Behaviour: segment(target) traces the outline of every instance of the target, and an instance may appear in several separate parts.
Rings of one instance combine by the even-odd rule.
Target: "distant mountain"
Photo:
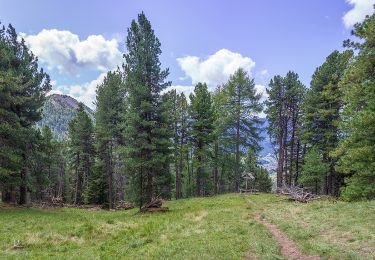
[[[277,167],[277,161],[275,156],[274,155],[274,150],[271,141],[267,132],[267,128],[269,125],[267,118],[261,118],[261,120],[262,124],[260,126],[262,130],[261,130],[260,134],[263,139],[260,143],[260,145],[262,148],[259,155],[259,164],[266,168],[270,173],[271,174],[275,172]]]
[[[260,143],[260,147],[261,145],[262,149],[260,152],[261,155],[265,155],[272,154],[274,153],[272,144],[271,143],[269,136],[266,129],[269,125],[267,118],[260,118],[260,119],[262,123],[260,126],[262,130],[261,130],[260,135],[263,139]]]
[[[276,157],[272,154],[262,155],[262,153],[259,157],[259,159],[258,163],[263,167],[267,169],[270,173],[276,171],[277,167],[277,162]]]
[[[59,140],[65,139],[68,135],[69,123],[76,115],[79,102],[75,99],[67,95],[55,94],[48,96],[43,108],[42,120],[37,123],[37,127],[43,128],[47,124],[51,129],[55,138]],[[84,105],[86,113],[93,119],[94,117],[94,111],[88,107]]]

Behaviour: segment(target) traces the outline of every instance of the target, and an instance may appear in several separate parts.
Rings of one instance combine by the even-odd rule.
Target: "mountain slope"
[[[261,152],[259,153],[262,155],[272,154],[274,152],[273,147],[271,141],[267,132],[267,128],[269,125],[267,118],[260,118],[261,122],[260,126],[259,127],[261,128],[260,135],[263,139],[260,143],[260,145],[262,148]]]
[[[59,140],[65,139],[68,136],[69,122],[75,117],[79,102],[75,99],[66,95],[54,94],[47,97],[46,101],[43,107],[43,111],[42,120],[37,123],[37,127],[43,128],[47,124],[51,129],[55,138]],[[88,107],[84,105],[86,113],[93,119],[94,117],[94,111]]]

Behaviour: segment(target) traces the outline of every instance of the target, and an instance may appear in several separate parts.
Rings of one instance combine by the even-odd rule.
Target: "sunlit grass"
[[[242,259],[248,256],[252,259],[280,259],[277,245],[269,232],[252,218],[255,214],[260,214],[270,221],[276,224],[293,239],[306,255],[317,255],[330,259],[375,259],[375,201],[347,203],[339,201],[334,203],[326,198],[305,204],[291,202],[272,194],[249,195],[229,194],[215,197],[187,199],[167,202],[170,211],[165,213],[149,214],[139,214],[137,209],[126,211],[89,211],[82,209],[59,209],[49,210],[0,208],[0,258],[10,258],[45,259],[51,257],[57,258],[82,259],[116,258],[127,259]]]
[[[309,255],[318,255],[324,258],[335,259],[375,259],[375,201],[353,202],[334,201],[327,198],[323,198],[306,204],[287,201],[273,195],[264,195],[256,199],[256,206],[265,218],[276,224],[289,235],[305,253]]]
[[[0,211],[0,220],[2,224],[0,228],[0,258],[45,258],[49,257],[66,258],[115,258],[138,259],[242,259],[246,256],[263,256],[269,258],[277,258],[277,245],[265,228],[253,220],[247,207],[247,197],[232,194],[208,198],[187,199],[167,202],[170,211],[165,213],[151,214],[139,214],[136,209],[127,211],[115,212],[102,211],[94,212],[78,209],[41,210],[35,209],[17,209]],[[21,248],[13,249],[14,242]]]

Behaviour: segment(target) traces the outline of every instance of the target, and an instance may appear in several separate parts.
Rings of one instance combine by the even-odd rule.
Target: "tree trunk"
[[[183,135],[181,136],[180,145],[179,159],[178,168],[179,166],[178,173],[179,171],[178,180],[178,198],[182,198],[182,180],[183,162],[183,149],[184,141],[184,137]],[[177,187],[176,188],[177,190]]]
[[[113,207],[113,172],[112,155],[112,147],[113,145],[111,140],[110,142],[110,146],[108,157],[109,164],[108,171],[108,195],[109,209],[112,209]]]
[[[294,185],[297,185],[298,181],[299,173],[299,165],[300,149],[300,142],[298,139],[297,144],[296,159],[296,173],[294,177]]]
[[[196,180],[196,192],[197,196],[200,196],[201,194],[201,185],[202,169],[202,156],[200,155],[199,154],[197,158],[198,160],[198,164]]]
[[[215,157],[213,172],[214,191],[215,196],[217,193],[218,195],[218,155],[219,147],[218,142],[219,141],[215,140],[214,149],[214,159]]]
[[[175,147],[176,151],[175,152],[175,167],[176,181],[175,186],[176,184],[176,193],[175,195],[176,199],[180,199],[181,197],[181,180],[182,162],[182,145],[180,142],[179,147],[179,152],[177,152],[177,144]],[[175,142],[178,142],[177,138],[176,140],[175,138]],[[176,135],[178,134],[176,133],[175,133]]]
[[[78,205],[81,204],[82,201],[81,200],[82,186],[81,188],[81,174],[79,170],[80,160],[80,154],[78,154],[77,157],[77,164],[75,168],[76,176],[76,182],[75,193],[74,204]]]
[[[21,171],[21,178],[20,193],[19,204],[22,205],[28,205],[29,203],[29,194],[27,182],[28,182],[29,169],[28,169],[27,165],[24,165]],[[27,158],[26,154],[23,154],[22,156],[25,164],[27,163]]]
[[[65,171],[64,162],[60,162],[60,170],[59,179],[58,190],[58,194],[57,196],[59,197],[63,197],[64,191],[63,193],[64,189],[64,183]]]
[[[283,134],[284,136],[283,129],[279,136],[279,149],[278,158],[277,177],[277,186],[278,188],[282,187],[283,181],[283,174],[284,168],[283,170],[284,164],[284,147],[283,140],[284,142]]]
[[[224,160],[221,166],[221,171],[219,183],[219,193],[223,193],[225,192],[224,185],[222,185],[223,183],[223,177],[225,173],[225,167]]]
[[[298,160],[298,158],[294,158],[294,151],[295,141],[296,123],[296,119],[297,121],[295,109],[293,109],[292,126],[291,146],[290,158],[289,175],[289,185],[292,185],[293,173],[293,167],[294,161],[295,159]]]
[[[191,168],[190,165],[190,152],[188,149],[186,156],[187,156],[186,161],[187,159],[187,165],[188,181],[188,195],[190,198],[191,194],[191,176],[192,176],[190,168]]]
[[[284,156],[283,181],[285,183],[289,182],[288,181],[287,174],[288,176],[288,120],[285,116],[284,121],[284,132],[283,130],[284,135],[284,139],[283,143],[284,147]]]
[[[176,163],[175,167],[176,173],[176,199],[180,199],[181,197],[181,175],[179,163]]]
[[[240,146],[240,121],[238,117],[237,121],[236,130],[236,156],[235,161],[236,159],[235,172],[235,177],[236,179],[235,184],[235,188],[236,192],[239,192],[240,184]]]
[[[139,209],[141,210],[142,207],[144,202],[143,199],[143,167],[141,166],[140,170],[139,179],[140,183],[139,192],[139,197],[140,195],[139,199],[140,203],[139,204]]]
[[[151,172],[148,172],[147,175],[147,179],[146,194],[147,198],[146,196],[146,203],[150,203],[152,201],[153,189],[153,177]]]

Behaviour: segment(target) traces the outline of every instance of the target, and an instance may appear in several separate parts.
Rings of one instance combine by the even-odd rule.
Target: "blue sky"
[[[31,48],[40,58],[40,64],[48,71],[53,81],[53,92],[69,94],[91,106],[94,99],[96,86],[103,79],[105,72],[121,64],[127,28],[139,12],[145,12],[162,44],[163,53],[161,57],[162,65],[170,68],[170,79],[174,88],[189,93],[196,82],[205,80],[212,90],[217,84],[223,83],[236,68],[243,67],[254,77],[258,90],[263,92],[270,78],[277,74],[283,75],[289,70],[296,70],[304,84],[308,85],[313,72],[334,49],[342,50],[342,41],[350,37],[350,31],[354,23],[362,21],[366,14],[370,14],[375,0],[259,0],[207,1],[189,0],[173,1],[169,0],[157,1],[34,1],[0,0],[0,19],[3,24],[12,23]]]

